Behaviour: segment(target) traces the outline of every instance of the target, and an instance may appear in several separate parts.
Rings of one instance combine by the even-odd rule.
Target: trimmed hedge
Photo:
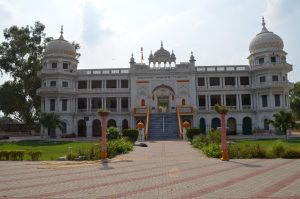
[[[107,138],[108,140],[112,140],[120,138],[121,136],[118,128],[114,127],[110,127],[108,128],[107,129]]]
[[[31,158],[31,160],[36,161],[41,157],[42,153],[42,151],[29,151],[28,154]]]
[[[7,160],[5,161],[11,160],[16,161],[20,161],[24,159],[24,155],[27,153],[31,158],[31,160],[38,160],[42,153],[41,151],[27,151],[27,152],[24,150],[3,150],[1,151],[0,152],[0,160]]]
[[[129,140],[133,142],[133,143],[137,141],[139,135],[139,131],[135,129],[124,129],[122,132],[122,134],[123,136],[128,138]]]

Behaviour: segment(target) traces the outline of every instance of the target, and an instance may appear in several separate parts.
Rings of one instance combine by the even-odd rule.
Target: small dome
[[[59,38],[60,39],[53,40],[48,43],[45,49],[45,54],[46,56],[52,54],[61,54],[68,55],[74,57],[76,57],[76,50],[74,46],[69,42],[63,38],[63,30],[61,30],[61,34]]]
[[[161,48],[154,53],[154,57],[157,58],[161,58],[170,59],[170,52],[164,49],[163,47],[163,43],[161,41]]]
[[[152,50],[151,52],[148,59],[151,60],[153,60],[154,56],[153,57]]]
[[[264,18],[262,24],[263,26],[262,31],[256,35],[256,36],[251,42],[249,48],[250,53],[254,53],[259,52],[265,50],[283,50],[284,45],[282,39],[277,35],[272,32],[268,31],[265,25]]]

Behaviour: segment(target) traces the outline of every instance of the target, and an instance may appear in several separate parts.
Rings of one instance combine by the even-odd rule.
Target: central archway
[[[152,100],[156,100],[157,107],[156,108],[157,112],[169,112],[171,109],[171,103],[174,98],[175,93],[172,87],[171,87],[167,85],[163,84],[156,87],[152,90],[152,96],[157,96],[152,98],[154,99]]]

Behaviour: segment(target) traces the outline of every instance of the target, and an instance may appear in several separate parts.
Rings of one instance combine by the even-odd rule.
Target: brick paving
[[[38,162],[22,161],[0,161],[0,198],[34,198],[38,199],[43,198],[158,198],[272,198],[300,198],[300,160],[276,159],[269,160],[261,159],[231,160],[227,162],[223,162],[217,159],[210,159],[205,157],[197,150],[192,148],[189,143],[181,141],[159,141],[155,142],[147,142],[148,147],[135,147],[134,151],[129,154],[119,156],[104,164],[99,161],[81,162],[74,162],[42,161]]]

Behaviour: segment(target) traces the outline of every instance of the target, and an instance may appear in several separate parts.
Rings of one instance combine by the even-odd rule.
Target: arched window
[[[200,122],[199,127],[201,132],[206,134],[206,123],[204,118],[201,118],[199,124]]]
[[[128,129],[129,128],[128,121],[127,119],[123,119],[122,122],[122,131],[124,129]]]
[[[100,137],[102,132],[101,124],[100,120],[96,119],[94,121],[93,119],[92,128],[92,136],[95,137]]]
[[[269,130],[269,126],[268,119],[264,119],[264,130],[268,131]]]
[[[250,135],[248,134],[252,134],[252,121],[250,117],[246,117],[244,118],[243,119],[243,125],[242,123],[243,130],[243,134]]]
[[[114,119],[109,119],[111,120],[108,120],[107,125],[108,129],[110,127],[117,127],[116,122]]]
[[[86,137],[86,124],[85,120],[79,120],[78,123],[77,128],[78,132],[77,133],[78,137]]]
[[[229,134],[232,135],[236,135],[236,119],[232,117],[228,118],[227,122],[227,126],[229,129]]]
[[[221,123],[219,118],[213,118],[211,124],[211,128],[218,129],[216,128],[221,127]]]
[[[62,122],[62,128],[63,126],[62,130],[61,128],[62,134],[66,134],[67,132],[67,126],[66,122]]]
[[[184,97],[182,100],[182,106],[185,106],[186,105],[186,101]]]
[[[141,106],[145,106],[145,100],[143,99],[141,99]]]

